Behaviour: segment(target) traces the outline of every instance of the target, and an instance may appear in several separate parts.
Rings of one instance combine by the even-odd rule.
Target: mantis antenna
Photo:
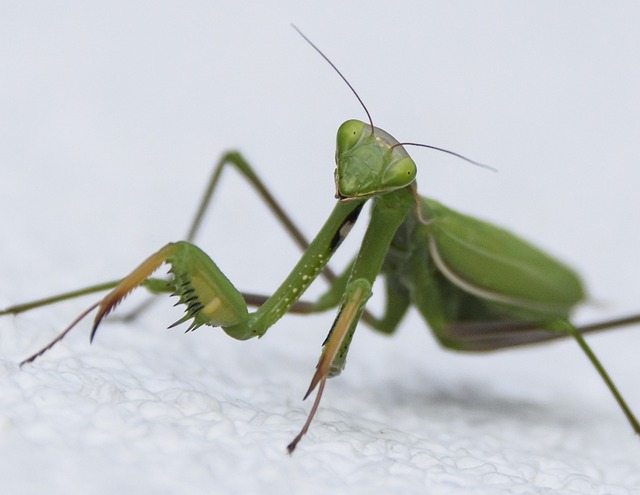
[[[292,24],[293,29],[327,62],[334,70],[345,83],[353,93],[364,110],[366,114],[372,129],[372,135],[374,126],[372,118],[366,106],[361,98],[357,92],[347,79],[330,59],[296,26]]]
[[[320,48],[318,48],[296,25],[291,24],[292,28],[327,62],[345,83],[355,96],[362,107],[367,116],[368,121],[371,126],[371,133],[374,134],[374,125],[371,115],[359,94],[347,79],[337,67]],[[391,147],[392,149],[398,146],[413,146],[431,149],[449,154],[472,164],[492,171],[497,172],[495,168],[468,158],[458,153],[442,148],[426,144],[409,142],[398,143]]]

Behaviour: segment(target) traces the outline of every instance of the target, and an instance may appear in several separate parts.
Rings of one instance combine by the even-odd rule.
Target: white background
[[[415,150],[421,193],[514,230],[575,266],[589,287],[592,302],[575,315],[580,322],[630,313],[640,307],[639,219],[640,147],[640,9],[636,2],[377,2],[4,2],[0,8],[0,307],[121,276],[165,243],[183,237],[216,157],[229,147],[243,151],[310,237],[332,209],[334,132],[346,118],[365,118],[360,106],[336,75],[288,25],[295,22],[341,68],[369,107],[375,123],[401,140],[420,141],[455,150],[499,168],[497,175],[434,152]],[[44,358],[20,371],[15,363],[45,343],[91,302],[91,298],[0,320],[0,477],[5,493],[301,493],[396,491],[439,494],[563,493],[640,494],[640,445],[600,379],[573,342],[478,356],[441,351],[414,313],[390,340],[361,327],[355,338],[345,374],[329,382],[318,418],[291,459],[284,448],[302,424],[310,405],[301,402],[333,315],[283,318],[261,341],[235,342],[217,329],[203,328],[189,335],[163,329],[181,315],[166,298],[134,324],[106,323],[90,348],[86,322]],[[229,172],[199,240],[239,289],[270,293],[291,268],[299,254],[246,185]],[[636,413],[640,411],[637,327],[589,339]],[[337,268],[355,251],[360,230],[344,246]]]

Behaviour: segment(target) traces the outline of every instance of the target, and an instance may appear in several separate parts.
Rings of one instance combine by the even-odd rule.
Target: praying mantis
[[[317,389],[317,394],[305,424],[287,448],[291,454],[308,430],[318,409],[327,378],[339,375],[344,368],[351,340],[360,320],[383,334],[393,334],[410,307],[416,308],[443,347],[466,352],[488,351],[569,337],[574,339],[604,381],[636,433],[640,435],[640,424],[583,336],[587,333],[640,322],[640,315],[579,327],[570,323],[571,312],[586,298],[582,283],[576,272],[510,232],[481,220],[457,212],[432,199],[418,195],[416,181],[418,167],[405,148],[423,145],[481,165],[453,152],[427,145],[400,142],[375,125],[366,107],[349,82],[332,63],[299,29],[298,33],[329,63],[358,99],[367,116],[367,122],[349,119],[339,127],[336,140],[335,207],[312,241],[308,241],[242,155],[236,152],[225,153],[217,164],[185,240],[169,243],[154,253],[124,278],[0,310],[0,316],[25,312],[31,309],[101,291],[110,291],[80,315],[52,341],[20,364],[30,363],[46,352],[91,312],[97,311],[90,334],[91,341],[104,318],[132,291],[141,286],[154,294],[172,294],[186,307],[184,316],[171,327],[189,322],[188,332],[205,325],[219,328],[238,341],[261,336],[288,312],[308,314],[338,308],[336,317],[327,337],[305,398]],[[193,244],[224,169],[233,167],[252,185],[304,254],[271,296],[238,291],[210,257]],[[367,202],[372,204],[369,222],[357,255],[342,273],[335,274],[327,264],[344,240]],[[374,317],[366,308],[376,278],[384,278],[386,301],[382,317]],[[320,276],[327,280],[330,288],[314,302],[301,299],[309,285]],[[152,275],[163,264],[169,265],[169,278],[157,278]]]

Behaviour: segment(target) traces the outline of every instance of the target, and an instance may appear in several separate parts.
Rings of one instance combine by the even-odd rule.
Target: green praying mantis
[[[602,378],[636,433],[640,435],[640,424],[583,336],[587,333],[640,322],[640,315],[577,328],[569,321],[572,310],[585,299],[585,291],[577,274],[539,249],[502,228],[452,210],[432,199],[418,196],[416,183],[417,167],[405,148],[411,145],[433,148],[481,165],[450,151],[422,144],[400,142],[374,124],[369,112],[352,86],[329,59],[298,29],[298,33],[325,59],[349,87],[365,111],[368,121],[348,120],[339,127],[336,141],[335,206],[315,238],[309,242],[256,174],[250,164],[237,152],[228,152],[218,161],[185,241],[168,243],[122,279],[3,309],[0,315],[16,314],[53,303],[107,290],[107,295],[83,312],[55,339],[20,364],[32,362],[57,343],[86,316],[97,309],[90,336],[92,341],[101,322],[131,291],[141,286],[155,294],[172,294],[186,307],[185,315],[171,326],[190,322],[187,331],[206,325],[220,328],[239,341],[261,336],[286,313],[315,313],[338,307],[337,315],[327,337],[305,398],[317,388],[317,395],[302,429],[287,448],[290,454],[307,431],[318,408],[327,378],[341,374],[356,326],[361,320],[379,332],[392,335],[411,306],[416,308],[443,347],[460,351],[488,351],[569,337],[574,339]],[[254,188],[304,253],[272,296],[240,292],[206,254],[192,243],[225,168],[234,167]],[[358,253],[342,274],[335,274],[327,264],[355,223],[365,202],[372,203],[370,219]],[[375,317],[365,309],[378,276],[384,277],[386,301],[382,317]],[[320,276],[327,280],[330,288],[314,302],[301,299],[308,286]],[[170,265],[168,278],[153,278],[154,272],[163,264]]]

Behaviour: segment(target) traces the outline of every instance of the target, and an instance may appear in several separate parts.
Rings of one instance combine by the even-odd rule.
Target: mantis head
[[[361,199],[388,192],[408,186],[415,180],[417,169],[414,162],[399,142],[392,136],[383,130],[358,120],[348,120],[339,127],[337,134],[335,183],[336,187],[336,198],[342,201]]]

